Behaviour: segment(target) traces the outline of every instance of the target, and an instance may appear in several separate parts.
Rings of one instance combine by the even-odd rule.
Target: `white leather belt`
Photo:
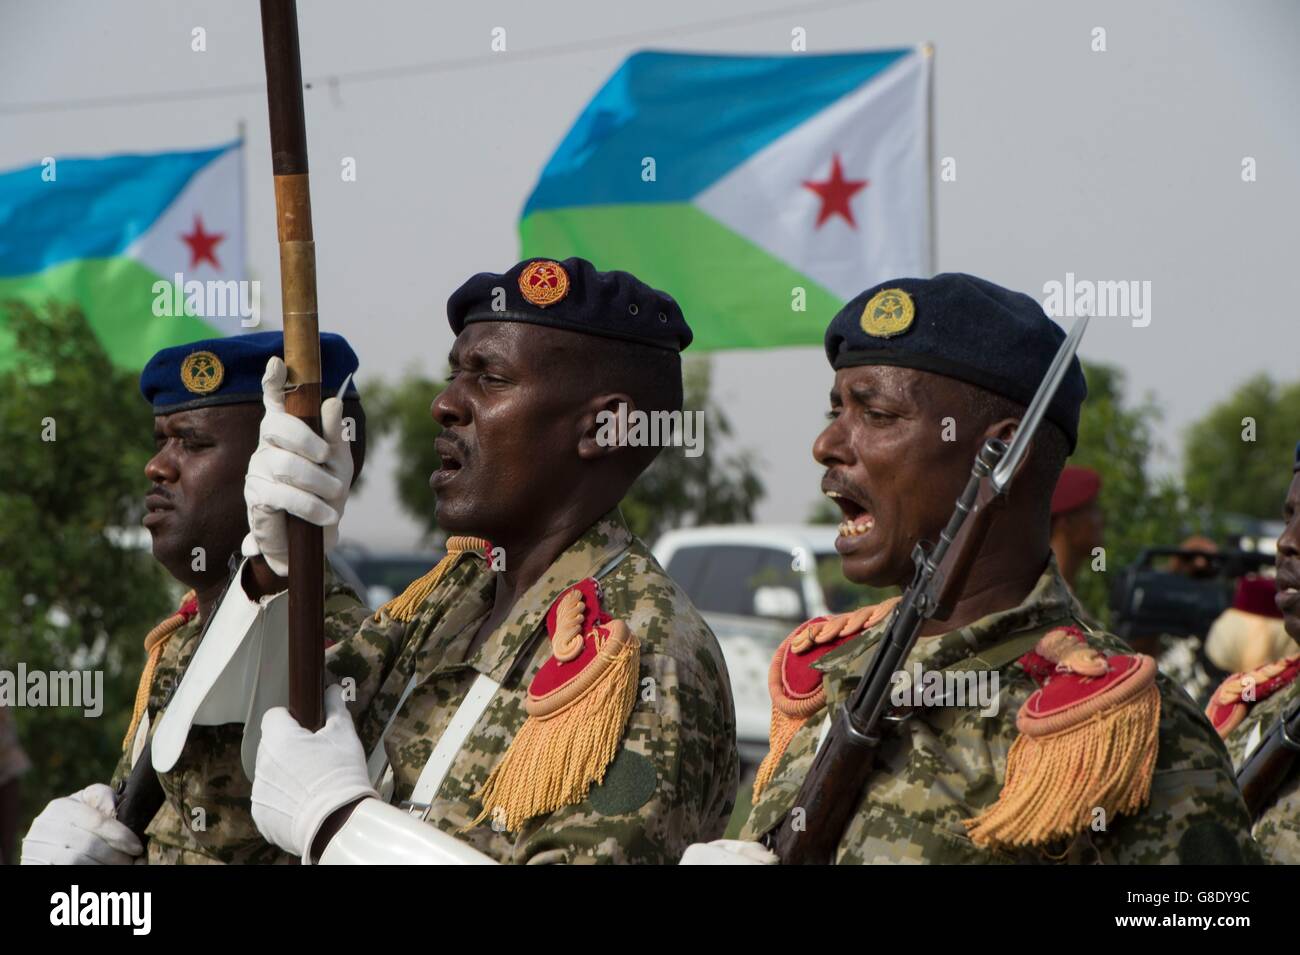
[[[487,675],[479,674],[454,714],[421,772],[408,800],[402,804],[410,813],[424,819],[455,758],[500,688],[500,684]]]

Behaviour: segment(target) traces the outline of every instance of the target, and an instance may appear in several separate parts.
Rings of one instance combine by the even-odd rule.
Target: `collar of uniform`
[[[522,651],[527,652],[536,645],[531,638],[544,623],[546,613],[562,592],[581,580],[598,575],[621,553],[629,549],[634,539],[616,508],[599,519],[562,553],[521,597],[513,608],[511,618],[491,635],[469,663],[478,671],[502,683]]]
[[[906,662],[920,664],[928,669],[945,668],[997,645],[1016,634],[1073,617],[1074,599],[1059,572],[1054,557],[1049,557],[1047,566],[1026,599],[1017,606],[985,616],[958,630],[921,639]],[[821,657],[813,666],[823,672],[854,681],[861,677],[869,652],[883,636],[889,622],[887,618],[864,634],[863,638],[852,640]]]

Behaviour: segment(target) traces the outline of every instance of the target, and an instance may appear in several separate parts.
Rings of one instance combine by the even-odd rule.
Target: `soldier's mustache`
[[[448,451],[458,459],[460,464],[464,464],[470,453],[470,449],[467,443],[457,435],[445,429],[439,435],[435,443],[435,448],[441,456],[446,456]]]
[[[172,501],[172,493],[166,489],[161,485],[157,484],[153,484],[147,493],[145,497],[160,497],[170,502]]]
[[[821,486],[823,492],[834,492],[851,500],[862,507],[869,507],[872,502],[871,497],[864,489],[853,483],[842,478],[837,472],[827,471],[822,479]]]

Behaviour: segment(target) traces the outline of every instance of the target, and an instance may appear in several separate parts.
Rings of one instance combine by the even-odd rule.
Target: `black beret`
[[[901,278],[881,283],[856,296],[832,319],[825,336],[825,350],[834,369],[866,365],[894,365],[928,371],[975,385],[1026,406],[1031,402],[1066,334],[1032,297],[964,273],[944,273],[929,279]],[[1080,409],[1087,390],[1083,372],[1076,356],[1047,410],[1045,417],[1065,431],[1072,452],[1076,444]]]
[[[472,321],[512,321],[529,323],[644,344],[678,352],[689,346],[693,336],[674,298],[650,287],[629,273],[620,271],[599,272],[585,259],[574,257],[561,262],[538,258],[523,260],[505,273],[479,273],[468,280],[449,297],[447,311],[450,326],[457,335]]]
[[[145,399],[151,403],[154,415],[164,415],[206,406],[262,402],[262,380],[268,360],[274,356],[283,357],[283,334],[279,330],[204,340],[160,350],[149,360],[141,374],[140,388]],[[358,359],[348,342],[338,334],[320,333],[322,399],[333,396],[348,376],[358,369]],[[358,393],[354,383],[344,397],[356,398]]]

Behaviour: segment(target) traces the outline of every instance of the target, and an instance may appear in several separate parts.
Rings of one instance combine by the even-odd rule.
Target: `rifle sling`
[[[942,668],[943,671],[957,672],[998,670],[1032,650],[1047,630],[1040,628],[1013,637],[987,649],[975,656]]]

